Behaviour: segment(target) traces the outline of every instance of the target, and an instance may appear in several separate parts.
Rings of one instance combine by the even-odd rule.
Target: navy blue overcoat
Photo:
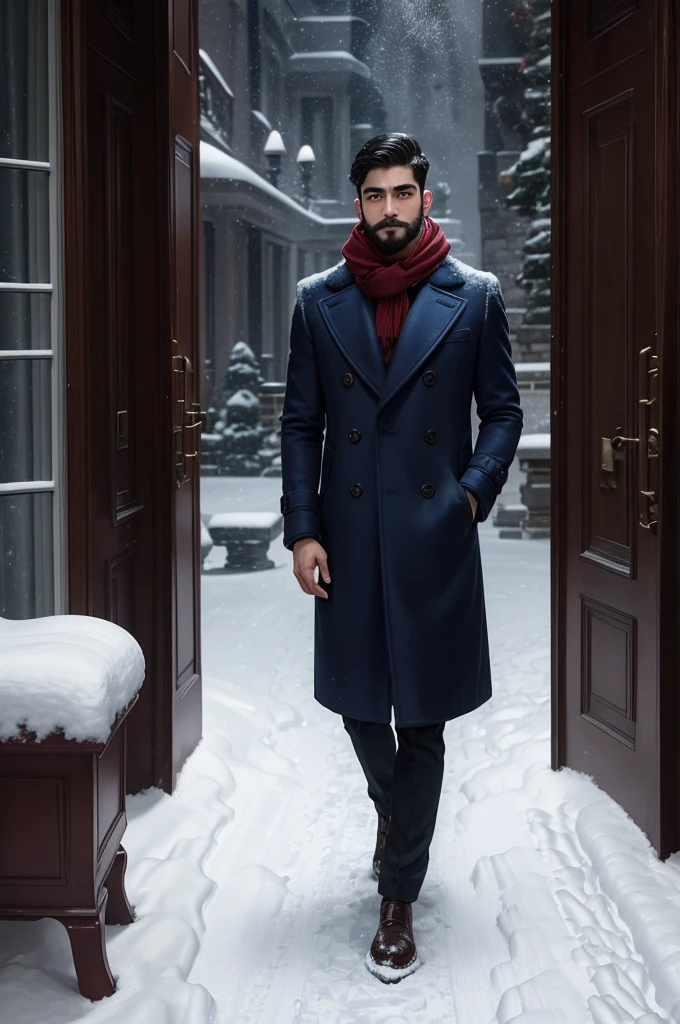
[[[477,271],[449,256],[417,292],[387,368],[376,332],[374,302],[359,289],[345,263],[300,282],[294,311],[282,428],[284,543],[290,549],[302,537],[316,537],[327,550],[331,580],[328,599],[315,598],[315,697],[323,706],[352,718],[389,723],[393,709],[396,726],[416,726],[449,720],[476,709],[491,696],[491,677],[477,522],[487,518],[507,476],[521,433],[522,417],[500,284],[492,274]],[[473,394],[481,425],[473,452],[471,422]],[[465,488],[479,500],[475,522]]]

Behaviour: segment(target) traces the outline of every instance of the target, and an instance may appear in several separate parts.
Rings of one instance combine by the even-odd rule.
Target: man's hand
[[[476,516],[477,509],[478,505],[477,499],[469,492],[465,491],[471,506],[473,514],[473,523]]]
[[[293,548],[294,560],[294,574],[301,588],[306,594],[327,599],[329,595],[315,580],[315,570],[318,565],[320,575],[326,583],[330,583],[331,579],[328,569],[328,561],[326,552],[320,543],[313,538],[303,538],[295,543]]]

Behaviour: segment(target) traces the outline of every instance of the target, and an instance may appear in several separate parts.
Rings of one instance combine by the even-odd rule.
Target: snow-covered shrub
[[[259,452],[262,445],[262,433],[260,423],[260,402],[257,396],[263,381],[257,356],[244,341],[236,343],[232,349],[222,385],[215,399],[215,410],[214,433],[221,437],[218,465],[219,472],[228,475],[250,476],[259,475],[262,467]]]
[[[260,412],[260,400],[251,392],[245,389],[235,393],[226,404],[226,420],[222,433],[223,442],[221,463],[223,472],[228,475],[249,476],[259,475],[261,468],[259,450],[261,445]]]

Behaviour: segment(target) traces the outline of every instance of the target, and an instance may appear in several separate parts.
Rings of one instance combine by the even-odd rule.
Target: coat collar
[[[437,287],[446,289],[455,287],[465,283],[465,278],[459,268],[458,260],[448,254],[443,263],[429,278],[429,283]],[[354,284],[354,277],[343,260],[326,275],[325,284],[331,291],[339,291]]]
[[[379,344],[376,338],[374,304],[355,284],[353,276],[343,262],[331,271],[324,282],[333,294],[319,301],[319,309],[333,339],[357,373],[378,398],[381,407],[397,393],[430,355],[462,314],[468,301],[448,291],[464,281],[451,257],[447,258],[419,291],[408,314],[387,369],[382,364]]]

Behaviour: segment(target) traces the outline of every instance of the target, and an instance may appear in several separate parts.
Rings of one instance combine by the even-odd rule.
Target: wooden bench
[[[129,924],[135,919],[125,893],[126,853],[121,843],[126,827],[126,719],[143,678],[143,657],[140,681],[133,680],[136,641],[116,625],[103,622],[103,653],[97,652],[97,636],[88,634],[84,617],[58,616],[29,623],[36,628],[12,645],[11,625],[24,630],[29,624],[0,621],[0,646],[6,661],[0,664],[0,775],[0,919],[29,920],[51,917],[63,924],[69,935],[79,989],[84,997],[95,1001],[114,994],[115,986],[107,958],[104,924]],[[127,673],[117,692],[129,694],[127,705],[95,740],[67,738],[70,716],[76,721],[73,704],[79,695],[78,685],[72,686],[62,701],[64,726],[44,735],[31,731],[31,709],[35,704],[37,721],[47,721],[60,701],[48,691],[53,680],[58,693],[59,673],[74,672],[74,664],[81,642],[81,677],[86,680],[89,669],[98,681],[80,726],[91,721],[97,734],[97,701],[115,673],[116,644],[120,644],[121,672]],[[63,624],[62,645],[44,642],[45,674],[41,679],[39,623]],[[27,726],[15,728],[11,736],[13,708],[12,685],[16,686],[17,702],[28,709]],[[77,618],[79,631],[72,629],[73,643],[67,632]],[[110,714],[111,702],[104,707],[104,715]]]
[[[281,534],[283,529],[283,516],[278,512],[232,512],[213,515],[208,524],[209,534],[216,546],[226,546],[227,552],[225,568],[233,572],[256,571],[274,568],[275,562],[268,557],[268,550],[271,542]]]

